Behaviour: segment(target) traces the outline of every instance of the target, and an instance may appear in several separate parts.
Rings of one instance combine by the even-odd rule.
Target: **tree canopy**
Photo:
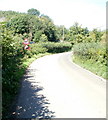
[[[39,11],[36,9],[32,8],[27,11],[29,13],[27,14],[39,16],[40,15],[40,11]]]

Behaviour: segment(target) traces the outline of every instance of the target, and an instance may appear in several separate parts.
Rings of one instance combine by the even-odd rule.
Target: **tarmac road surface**
[[[67,53],[62,53],[58,54],[50,55],[45,56],[34,61],[27,70],[26,73],[23,78],[21,91],[20,92],[17,104],[17,108],[15,112],[13,112],[14,116],[15,114],[17,118],[48,118],[52,117],[57,118],[106,118],[106,80],[103,79],[86,70],[75,64],[71,61],[72,59],[71,57],[72,53],[70,52],[65,52]]]

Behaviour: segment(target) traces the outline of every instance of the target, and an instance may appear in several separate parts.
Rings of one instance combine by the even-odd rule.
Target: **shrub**
[[[42,34],[40,38],[40,42],[48,42],[48,39],[46,35],[44,34]]]
[[[36,54],[36,55],[40,53],[44,53],[47,52],[47,48],[44,47],[40,44],[42,43],[34,43],[36,44],[31,44],[30,47],[31,47],[30,51],[32,54],[32,55]]]
[[[106,51],[106,45],[101,43],[82,43],[75,45],[73,48],[73,61],[78,63],[84,67],[97,74],[105,78],[107,77],[106,75],[107,63],[108,55]]]
[[[49,42],[45,42],[47,43],[42,43],[43,47],[47,48],[48,50],[48,52],[52,53],[56,53],[65,52],[71,50],[72,46],[70,43],[59,43]]]
[[[98,61],[102,62],[106,60],[105,59],[108,57],[106,53],[106,48],[104,44],[96,43],[80,43],[82,44],[75,45],[73,49],[74,53],[74,56],[80,56],[84,59],[93,59],[94,61]]]
[[[3,50],[2,55],[2,88],[3,92],[2,96],[3,102],[2,107],[3,105],[3,115],[6,114],[7,109],[8,111],[9,106],[12,101],[18,90],[19,84],[18,85],[19,81],[19,77],[23,76],[22,75],[20,72],[21,66],[21,61],[22,63],[21,59],[23,56],[23,49],[22,44],[19,43],[19,38],[21,41],[21,38],[17,36],[13,36],[12,32],[4,28],[4,29],[1,30],[2,48],[2,52]]]

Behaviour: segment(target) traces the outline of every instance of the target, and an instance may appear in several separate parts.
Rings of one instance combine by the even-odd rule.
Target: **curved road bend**
[[[71,62],[71,57],[72,53],[70,52],[65,52],[67,53],[63,53],[45,56],[36,60],[31,64],[26,73],[23,79],[22,86],[19,97],[17,105],[17,109],[15,113],[17,118],[27,118],[46,117],[67,118],[106,118],[106,81],[103,79],[86,70]]]

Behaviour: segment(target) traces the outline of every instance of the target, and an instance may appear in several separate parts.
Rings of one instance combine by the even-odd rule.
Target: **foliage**
[[[101,42],[100,40],[101,43],[106,43],[107,37],[107,33],[104,31],[102,31],[102,35],[103,34],[101,38]]]
[[[40,42],[48,42],[48,39],[46,35],[44,34],[42,34],[40,38]]]
[[[12,20],[8,22],[7,27],[9,27],[12,31],[13,29],[15,33],[22,34],[27,33],[27,35],[30,31],[30,16],[24,15],[23,16],[19,16],[12,19],[10,19]]]
[[[22,44],[23,40],[23,35],[21,34],[14,34],[14,31],[10,31],[10,29],[7,29],[6,24],[8,23],[1,23],[0,26],[1,26],[0,33],[2,34],[0,34],[2,41],[2,43],[1,43],[3,51],[2,56],[3,61],[2,64],[2,78],[3,76],[2,85],[3,85],[2,90],[4,91],[2,96],[3,102],[3,117],[7,118],[6,117],[7,112],[9,109],[10,105],[14,99],[14,98],[18,91],[18,89],[20,86],[20,79],[24,73],[24,72],[27,67],[27,65],[23,63],[25,61],[30,58],[31,58],[35,55],[42,54],[42,53],[46,53],[48,51],[55,53],[56,52],[61,52],[66,51],[71,49],[71,45],[67,44],[62,45],[54,43],[48,43],[42,42],[38,43],[30,44],[30,50],[25,50],[23,49],[24,45]],[[46,37],[45,34],[43,34],[42,39],[46,41]],[[50,48],[51,44],[53,46]],[[47,46],[50,45],[49,47]],[[46,47],[45,45],[46,43]]]
[[[42,34],[42,31],[40,30],[35,32],[33,41],[35,42],[39,42]]]
[[[56,42],[58,40],[56,32],[56,28],[54,24],[51,20],[52,19],[49,19],[43,16],[43,17],[40,18],[41,23],[41,27],[42,33],[46,35],[48,39],[48,41],[52,42]]]
[[[100,42],[102,40],[103,32],[99,31],[101,30],[94,29],[90,32],[89,36],[90,34],[89,39],[91,39],[92,42]]]
[[[65,52],[71,50],[72,46],[70,43],[59,43],[49,42],[45,42],[47,43],[42,43],[43,46],[48,49],[48,52],[52,53],[56,53]]]
[[[68,29],[64,28],[66,27],[62,25],[58,26],[56,26],[56,31],[57,37],[59,41],[69,41],[68,38],[69,40],[68,33]]]
[[[65,52],[71,50],[73,44],[75,45],[73,51],[74,49],[74,55],[75,61],[81,61],[84,65],[87,61],[87,65],[89,62],[91,66],[100,66],[100,71],[104,70],[100,74],[105,76],[106,60],[108,57],[104,45],[106,36],[105,31],[103,32],[96,29],[92,31],[88,31],[88,29],[87,28],[83,28],[77,23],[76,23],[69,29],[67,29],[63,26],[55,26],[53,22],[49,16],[45,15],[41,15],[39,11],[35,9],[30,9],[29,8],[28,13],[20,13],[12,11],[0,11],[0,21],[4,21],[5,22],[0,22],[0,37],[1,41],[0,42],[2,46],[2,75],[3,79],[2,83],[3,87],[2,86],[3,92],[3,116],[5,116],[8,111],[9,107],[18,91],[18,89],[20,85],[20,79],[24,73],[25,70],[30,62],[29,60],[41,54],[47,53],[45,52],[54,53]],[[32,40],[33,44],[30,44],[30,50],[23,50],[24,46],[22,43],[24,38],[28,38],[31,43]],[[64,42],[57,42],[60,41],[63,37],[63,28],[64,30]],[[93,43],[95,42],[101,42],[99,43]]]
[[[36,9],[32,8],[27,11],[28,13],[28,14],[32,15],[36,15],[39,16],[40,14],[40,12]]]
[[[73,44],[81,43],[82,42],[86,42],[85,39],[89,36],[89,32],[87,28],[82,28],[81,25],[80,25],[77,23],[76,23],[71,27],[70,27],[69,31],[68,35],[69,33],[68,37],[69,35],[69,40],[67,41],[69,41]]]
[[[6,21],[7,19],[7,21],[11,19],[12,18],[16,17],[20,15],[24,15],[26,13],[21,13],[13,11],[0,11],[0,19],[4,19],[0,22]]]
[[[83,57],[85,59],[92,59],[96,61],[100,60],[100,62],[105,62],[106,58],[108,57],[106,53],[106,49],[104,44],[96,43],[83,43],[75,45],[73,49],[76,56],[77,54],[79,57],[79,55]],[[100,59],[101,57],[101,61]]]
[[[2,27],[1,31],[0,29],[2,44],[1,42],[2,48],[2,88],[3,92],[2,96],[3,104],[3,116],[5,113],[7,109],[8,111],[9,107],[9,106],[13,99],[14,95],[16,95],[16,94],[18,90],[19,81],[19,77],[23,76],[22,75],[20,72],[21,66],[21,59],[23,56],[23,52],[24,54],[22,47],[23,46],[19,43],[21,42],[21,38],[18,36],[13,36],[12,32],[8,30],[4,27]],[[20,38],[20,42],[19,40]]]
[[[46,53],[47,51],[47,49],[43,47],[40,43],[34,43],[36,44],[31,44],[30,46],[30,50],[27,50],[25,56],[26,54],[26,58],[30,58],[34,55],[37,55],[41,53]]]
[[[43,35],[41,34],[45,34],[45,36],[47,36],[48,41],[52,41],[53,42],[58,40],[57,35],[56,28],[52,21],[49,17],[44,16],[38,17],[34,15],[28,14],[21,14],[21,15],[14,17],[9,20],[7,24],[7,28],[12,29],[10,30],[14,30],[15,35],[16,33],[19,34],[23,34],[21,35],[26,34],[24,33],[31,35],[28,37],[32,37],[29,39],[32,39],[37,42],[37,41],[42,40],[39,38]]]
[[[106,72],[107,64],[108,54],[106,52],[106,48],[105,44],[100,43],[96,43],[92,42],[94,43],[81,43],[74,46],[73,51],[74,57],[73,59],[81,64],[84,64],[82,65],[87,67],[87,69],[91,70],[95,73],[105,78],[106,78]],[[95,69],[94,66],[97,66],[98,68],[99,69]],[[89,65],[91,65],[90,69],[89,66]]]
[[[18,89],[20,86],[20,80],[25,71],[25,69],[28,67],[24,64],[23,64],[26,59],[33,57],[33,55],[37,55],[41,53],[44,53],[48,50],[45,48],[41,46],[43,45],[37,44],[31,44],[31,50],[24,50],[23,47],[24,47],[22,43],[23,42],[21,34],[20,36],[19,34],[14,36],[13,32],[5,28],[7,27],[3,24],[1,24],[2,28],[1,30],[0,28],[0,34],[2,42],[1,43],[3,52],[2,55],[2,87],[3,92],[2,96],[3,104],[3,116],[5,119],[9,111],[10,105],[14,99],[14,98],[18,91]]]

